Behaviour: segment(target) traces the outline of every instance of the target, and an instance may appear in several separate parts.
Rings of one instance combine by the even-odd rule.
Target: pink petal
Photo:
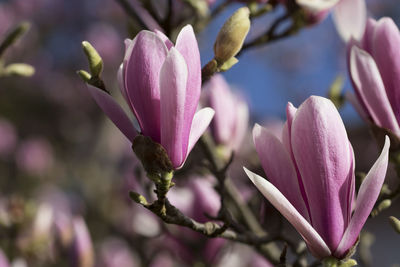
[[[344,220],[346,227],[349,224],[351,217],[355,195],[355,160],[353,148],[350,142],[348,142],[349,148],[351,155],[351,176],[347,181],[347,185],[343,186],[348,189],[346,201],[343,201],[342,204],[344,204],[342,208],[344,215]]]
[[[286,108],[286,112],[287,120],[284,126],[282,133],[282,141],[285,146],[285,147],[292,157],[292,159],[294,159],[292,155],[291,143],[290,139],[291,133],[290,135],[291,129],[291,127],[293,119],[297,111],[297,108],[293,106],[294,105],[290,102],[289,101]]]
[[[359,101],[359,100],[356,96],[356,95],[349,91],[347,91],[346,90],[345,95],[346,100],[350,102],[360,116],[364,121],[370,121],[369,114],[365,113],[369,111],[365,110]]]
[[[344,41],[347,42],[352,38],[358,41],[360,41],[364,33],[366,23],[367,15],[365,0],[342,0],[334,7],[333,16],[336,28],[339,34]]]
[[[276,187],[265,179],[250,171],[244,168],[245,172],[253,183],[276,209],[290,222],[303,238],[312,252],[314,256],[320,259],[331,255],[331,251],[318,233],[285,197]]]
[[[375,30],[376,24],[377,26],[377,22],[375,19],[369,18],[368,19],[366,25],[365,31],[363,37],[361,44],[362,44],[362,49],[366,51],[370,54],[374,53],[373,52],[373,41]]]
[[[355,46],[353,46],[350,55],[350,72],[354,85],[373,120],[378,126],[389,129],[398,134],[400,134],[400,129],[390,104],[381,76],[373,58],[366,52]]]
[[[215,111],[215,116],[212,125],[212,132],[215,139],[217,143],[226,145],[230,143],[234,128],[236,112],[236,107],[233,96],[230,90],[229,86],[221,74],[216,74],[210,79],[204,87],[203,92],[208,93],[209,99],[209,104]]]
[[[291,133],[292,123],[294,118],[297,111],[297,108],[290,102],[288,102],[286,109],[287,120],[284,125],[282,132],[282,142],[284,146],[290,155],[291,159],[292,162],[295,168],[298,182],[300,190],[302,197],[303,200],[308,212],[307,220],[311,221],[310,214],[311,214],[308,202],[309,202],[307,197],[305,191],[302,179],[293,155],[291,140]]]
[[[193,29],[191,25],[186,25],[188,26],[183,27],[178,36],[176,42],[176,48],[184,58],[188,69],[187,90],[185,110],[184,117],[185,115],[185,120],[191,120],[195,114],[198,104],[200,96],[201,90],[201,67],[200,54],[196,38]]]
[[[340,0],[296,0],[297,4],[306,9],[311,11],[312,12],[320,12],[325,11],[331,8],[336,5],[339,1]]]
[[[215,113],[213,109],[209,108],[204,108],[195,113],[191,126],[188,145],[187,153],[186,157],[190,152],[199,139],[208,127]]]
[[[351,151],[349,150],[347,134],[339,114],[337,110],[331,101],[322,97],[311,96],[300,106],[292,123],[291,140],[292,147],[295,160],[302,179],[311,214],[311,221],[313,226],[324,239],[327,244],[332,250],[336,248],[340,241],[346,226],[347,209],[342,208],[347,207],[348,191],[348,180],[352,178],[352,168]]]
[[[349,249],[353,246],[375,203],[379,195],[387,171],[389,150],[390,144],[390,140],[386,135],[385,140],[385,144],[379,157],[368,173],[359,190],[354,213],[341,241],[335,253],[336,256],[340,257],[344,256]]]
[[[154,31],[159,38],[164,42],[168,49],[168,50],[175,45],[169,40],[169,39],[163,32],[159,30],[156,30]]]
[[[234,125],[234,134],[231,142],[232,148],[232,149],[237,150],[239,149],[247,132],[248,128],[249,118],[249,108],[247,104],[244,100],[237,97],[235,103],[236,101],[236,113]]]
[[[309,215],[305,204],[302,198],[296,171],[290,155],[277,137],[266,129],[257,124],[253,127],[253,137],[255,146],[263,168],[270,182],[280,190],[280,191],[290,202],[304,218],[309,221]]]
[[[119,105],[115,101],[111,96],[102,90],[91,85],[87,84],[87,87],[90,93],[96,102],[104,112],[110,119],[128,139],[132,142],[135,137],[136,137],[137,133],[135,129],[133,124],[126,114]]]
[[[376,27],[374,37],[373,51],[372,55],[378,67],[390,102],[398,122],[400,119],[400,59],[400,34],[398,29],[392,19],[388,18],[383,18],[378,21]]]
[[[215,179],[211,180],[204,177],[191,177],[189,184],[189,188],[194,195],[195,199],[191,208],[192,215],[194,219],[200,222],[205,222],[209,220],[205,215],[206,214],[213,216],[217,216],[219,211],[221,203],[219,193],[218,195],[214,188],[214,184],[210,181],[215,181]]]
[[[121,93],[131,109],[132,109],[129,103],[130,103],[128,98],[127,95],[124,83],[124,76],[123,71],[124,73],[123,64],[121,64],[118,70],[117,77],[118,85]]]
[[[155,33],[147,31],[141,31],[132,42],[131,46],[132,51],[125,64],[125,84],[126,94],[144,135],[149,136],[156,142],[160,142],[160,95],[159,80],[160,70],[167,54],[167,49],[164,43]]]
[[[161,108],[161,143],[166,150],[175,168],[181,166],[186,157],[189,139],[189,133],[192,122],[192,118],[189,120],[185,120],[184,114],[187,103],[187,79],[188,73],[186,64],[184,59],[177,49],[172,47],[161,69],[160,74]]]

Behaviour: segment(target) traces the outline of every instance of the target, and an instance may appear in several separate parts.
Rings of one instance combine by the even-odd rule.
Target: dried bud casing
[[[214,47],[215,58],[219,64],[222,64],[233,57],[239,52],[248,33],[250,28],[250,18],[249,20],[250,10],[246,7],[242,7],[235,12],[225,23],[219,32],[215,42]]]

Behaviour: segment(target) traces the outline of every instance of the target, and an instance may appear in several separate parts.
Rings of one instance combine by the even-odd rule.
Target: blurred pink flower
[[[354,153],[338,111],[331,101],[322,97],[311,96],[297,109],[289,103],[287,107],[287,119],[282,136],[282,142],[265,129],[258,125],[254,126],[253,133],[254,143],[263,168],[269,181],[245,169],[248,176],[265,197],[269,200],[296,229],[304,239],[309,249],[315,257],[321,259],[332,255],[340,259],[344,258],[355,242],[378,197],[386,174],[390,142],[388,136],[381,154],[362,183],[353,207],[355,192]]]
[[[9,267],[10,265],[8,260],[6,256],[2,250],[0,248],[0,267]]]
[[[203,94],[206,103],[215,110],[215,115],[211,125],[211,130],[216,143],[224,146],[229,150],[238,150],[248,129],[249,111],[247,104],[239,95],[233,92],[221,74],[216,74],[204,85]]]
[[[193,194],[193,201],[191,206],[192,218],[200,222],[205,222],[210,220],[204,215],[207,214],[213,216],[217,216],[220,208],[220,197],[217,193],[214,188],[214,184],[209,177],[191,177],[188,187]]]
[[[220,198],[214,188],[214,184],[210,178],[213,177],[191,177],[186,187],[182,188],[172,188],[168,195],[170,202],[182,211],[186,215],[199,222],[205,222],[211,220],[204,215],[206,214],[216,217],[220,208]],[[171,231],[171,235],[167,236],[165,242],[168,242],[166,248],[188,264],[192,264],[198,255],[200,255],[206,264],[213,264],[217,259],[222,249],[226,243],[225,239],[218,238],[208,239],[198,233],[179,228],[177,231]],[[195,241],[199,251],[192,251],[186,248]]]
[[[1,118],[0,119],[0,158],[5,158],[11,155],[14,151],[16,146],[17,140],[18,139],[16,131],[14,127],[8,120]]]
[[[72,253],[71,257],[72,266],[77,267],[90,267],[94,266],[94,252],[92,242],[89,231],[85,222],[82,217],[75,217],[73,220],[73,232],[74,236],[73,243],[71,249],[71,253]]]
[[[158,253],[152,261],[149,266],[152,267],[172,267],[174,266],[174,262],[170,255],[167,253]]]
[[[301,6],[306,12],[307,17],[310,24],[317,23],[325,19],[329,13],[333,10],[335,17],[338,13],[339,16],[345,16],[349,15],[349,19],[351,18],[351,24],[350,20],[348,25],[350,29],[362,27],[365,25],[365,17],[364,19],[366,13],[365,0],[296,0],[297,4]],[[359,16],[355,16],[362,13],[365,15]]]
[[[52,148],[50,144],[47,140],[40,138],[32,138],[23,141],[19,145],[17,149],[16,156],[16,162],[18,167],[22,170],[30,174],[35,175],[42,175],[52,167],[54,159],[53,154]]]
[[[362,37],[364,33],[367,21],[367,12],[365,0],[341,0],[338,5],[334,8],[333,17],[334,22],[337,30],[342,39],[347,42],[351,39],[359,41]]]
[[[131,267],[140,266],[137,264],[132,252],[129,248],[125,241],[115,238],[109,238],[104,241],[100,247],[99,262],[98,267]]]
[[[104,23],[95,23],[90,25],[89,29],[87,31],[87,39],[96,49],[102,57],[106,63],[116,63],[123,56],[121,52],[123,48],[121,44],[122,38],[118,33],[111,25]]]
[[[368,121],[372,121],[375,125],[389,130],[400,138],[400,67],[400,33],[398,28],[391,18],[381,18],[378,22],[373,19],[369,19],[362,39],[358,41],[354,40],[350,41],[349,56],[348,62],[351,79],[355,90],[356,97],[350,98],[358,111],[363,118]]]

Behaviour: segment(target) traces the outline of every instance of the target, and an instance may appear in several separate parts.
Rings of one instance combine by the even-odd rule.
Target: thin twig
[[[132,7],[127,0],[114,0],[119,3],[122,8],[127,14],[129,16],[138,23],[141,28],[146,29],[147,29],[147,27],[145,23],[141,18],[135,11]]]
[[[283,23],[287,21],[292,16],[288,13],[287,13],[275,20],[273,24],[271,26],[264,34],[262,34],[255,39],[249,42],[244,44],[243,47],[237,56],[238,56],[246,50],[249,49],[274,41],[287,37],[291,31],[292,26],[287,29],[283,33],[279,34],[276,33],[277,28]]]
[[[221,164],[211,148],[210,143],[209,145],[210,140],[206,140],[204,136],[198,141],[206,157],[210,164],[210,170],[220,183],[220,188],[222,185],[223,191],[219,194],[227,194],[233,201],[240,214],[253,234],[258,235],[267,236],[266,232],[262,228],[257,219],[248,207],[244,201],[240,201],[239,190],[235,187],[233,183],[228,182],[228,187],[226,177],[227,166],[219,167]],[[269,260],[275,263],[279,262],[280,251],[275,244],[272,243],[268,244],[259,244],[254,247]],[[221,209],[224,209],[223,204],[225,203],[221,203]]]
[[[164,29],[168,37],[169,35],[170,37],[173,27],[172,23],[173,13],[173,5],[172,0],[168,0],[167,12],[163,25],[164,25]]]

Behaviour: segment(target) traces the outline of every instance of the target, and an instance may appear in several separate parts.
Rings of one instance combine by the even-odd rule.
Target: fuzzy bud
[[[390,216],[389,219],[392,226],[395,231],[400,234],[400,220],[393,216]]]
[[[225,23],[219,32],[215,42],[214,47],[215,58],[220,65],[229,60],[233,57],[239,52],[248,33],[250,28],[250,18],[249,20],[250,10],[246,7],[242,7],[235,12]]]
[[[83,40],[82,45],[84,52],[86,55],[89,62],[89,66],[91,74],[95,77],[99,77],[103,69],[103,63],[102,59],[96,50],[89,42]]]
[[[8,76],[17,76],[28,77],[32,76],[35,72],[35,71],[34,67],[28,64],[22,63],[14,63],[5,67],[3,75]]]

